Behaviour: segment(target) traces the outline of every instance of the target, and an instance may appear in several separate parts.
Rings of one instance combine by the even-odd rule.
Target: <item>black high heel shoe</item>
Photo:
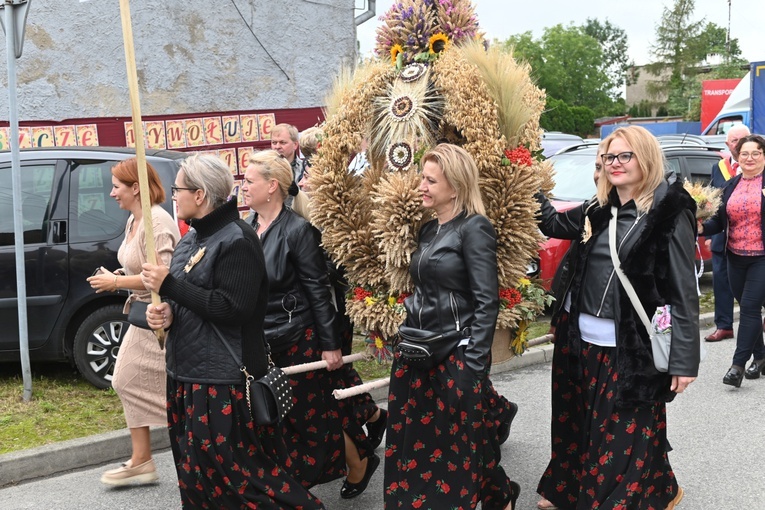
[[[373,422],[366,422],[367,431],[367,435],[373,449],[376,449],[381,443],[386,429],[387,419],[387,411],[381,408],[380,409],[380,414],[377,420]]]
[[[520,494],[521,489],[519,484],[513,481],[510,481],[511,490],[510,499],[511,506],[511,510],[516,510],[516,502]]]
[[[750,364],[745,373],[745,378],[750,379],[755,379],[759,378],[761,374],[765,375],[765,359],[761,359],[759,360],[755,360]]]
[[[738,389],[741,385],[742,381],[744,377],[744,368],[734,365],[729,368],[723,379],[723,384],[734,386]]]
[[[507,421],[499,425],[497,429],[498,439],[500,445],[504,444],[509,437],[511,425],[513,420],[517,414],[518,410],[518,405],[513,402],[509,402],[510,408],[509,415]]]
[[[374,452],[368,459],[366,470],[364,476],[360,482],[356,483],[352,483],[345,480],[341,488],[340,494],[343,499],[351,499],[361,494],[366,489],[371,478],[380,463],[380,459]]]

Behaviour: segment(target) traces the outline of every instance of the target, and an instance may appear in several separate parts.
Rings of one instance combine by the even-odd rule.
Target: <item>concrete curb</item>
[[[0,455],[0,488],[6,486],[43,477],[60,474],[68,471],[86,468],[124,460],[130,457],[132,449],[128,428],[105,433],[51,444],[31,449]],[[553,345],[549,343],[534,344],[545,341],[546,337],[540,337],[529,341],[531,347],[521,356],[517,356],[501,363],[494,364],[491,369],[491,374],[495,375],[537,364],[547,363],[552,360]],[[169,437],[166,427],[153,427],[151,431],[153,451],[160,451],[170,447]],[[387,387],[376,389],[370,392],[376,402],[387,403]],[[713,313],[699,315],[699,324],[702,329],[714,326]],[[734,310],[734,321],[738,320],[739,310],[737,306]]]

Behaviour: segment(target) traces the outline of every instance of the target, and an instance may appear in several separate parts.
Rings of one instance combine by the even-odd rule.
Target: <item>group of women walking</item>
[[[245,202],[254,212],[250,222],[240,220],[235,201],[227,201],[233,182],[227,166],[212,155],[194,155],[185,160],[172,188],[179,215],[192,229],[178,243],[176,233],[166,234],[160,263],[153,265],[136,256],[124,259],[123,287],[143,291],[159,292],[165,302],[147,309],[148,326],[167,331],[167,413],[183,508],[324,508],[309,488],[345,476],[340,496],[351,499],[364,491],[382,459],[374,452],[385,431],[384,498],[386,508],[514,508],[521,489],[502,468],[500,445],[516,409],[496,393],[489,378],[490,354],[499,306],[495,231],[485,215],[475,162],[463,148],[443,143],[422,155],[421,202],[436,218],[421,227],[410,270],[415,290],[405,301],[407,328],[434,332],[461,331],[447,355],[427,369],[396,353],[391,369],[387,414],[366,394],[342,403],[331,397],[332,389],[360,384],[358,374],[341,360],[350,336],[332,294],[344,294],[340,268],[333,267],[320,247],[320,233],[295,211],[307,197],[296,195],[291,208],[284,205],[286,197],[298,194],[288,162],[272,150],[252,154],[243,185]],[[699,361],[698,302],[694,281],[695,203],[681,185],[666,183],[661,149],[653,136],[640,127],[619,128],[601,144],[602,171],[593,200],[562,218],[543,202],[540,227],[549,235],[574,239],[578,249],[570,256],[559,298],[563,303],[557,325],[552,375],[551,459],[539,482],[539,509],[672,509],[684,496],[669,463],[665,405],[696,378]],[[281,368],[323,359],[328,369],[291,375],[294,407],[280,425],[256,426],[249,412],[240,362],[256,380],[266,372],[269,357]],[[671,306],[671,346],[667,371],[656,368],[650,339],[636,306],[650,313],[666,304]],[[132,459],[104,478],[127,480],[154,468],[137,445]],[[120,176],[115,169],[115,198],[132,213],[125,244],[132,239],[137,212],[123,186],[131,189],[137,178]],[[115,290],[120,276],[105,275],[91,282],[99,290]],[[156,424],[161,414],[156,404],[152,420],[128,422],[130,428]],[[117,388],[128,415],[130,396]]]

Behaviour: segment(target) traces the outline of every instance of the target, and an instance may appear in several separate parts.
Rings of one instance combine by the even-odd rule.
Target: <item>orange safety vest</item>
[[[725,181],[730,180],[735,174],[730,164],[730,158],[723,158],[719,161],[718,166]]]

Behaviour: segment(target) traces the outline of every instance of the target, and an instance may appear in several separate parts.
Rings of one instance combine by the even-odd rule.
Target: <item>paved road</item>
[[[669,456],[678,478],[687,493],[680,508],[688,510],[707,509],[724,510],[765,508],[765,463],[760,455],[765,449],[765,379],[744,382],[739,390],[721,384],[721,380],[730,362],[734,346],[732,340],[708,345],[708,356],[702,364],[700,377],[685,394],[669,405],[668,430],[671,443],[675,449]],[[97,479],[106,466],[67,474],[0,490],[0,509],[63,509],[113,510],[180,509],[171,454],[164,452],[156,456],[162,482],[153,486],[114,490],[102,486]],[[536,483],[547,462],[549,434],[549,389],[550,365],[542,364],[500,374],[493,378],[498,390],[520,404],[520,411],[514,423],[510,440],[503,446],[503,464],[510,476],[522,485],[522,493],[517,507],[523,510],[536,508]],[[314,492],[324,501],[328,509],[382,509],[382,470],[378,470],[366,492],[351,502],[339,499],[340,480],[315,488]]]

